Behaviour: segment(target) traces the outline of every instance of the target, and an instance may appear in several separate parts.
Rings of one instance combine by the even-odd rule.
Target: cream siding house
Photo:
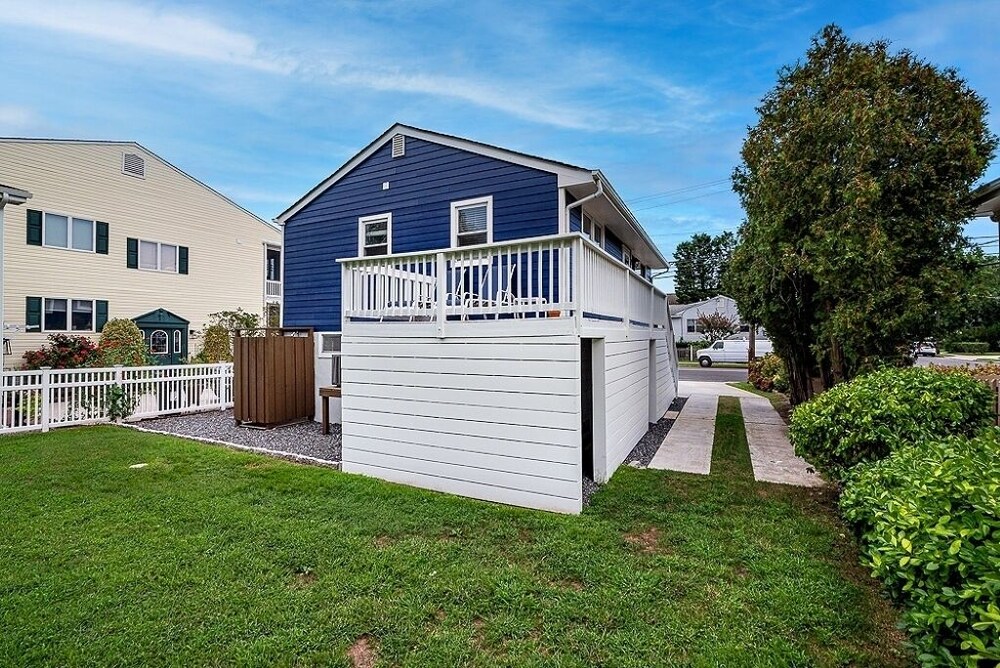
[[[24,351],[42,346],[51,332],[97,336],[105,320],[114,318],[162,318],[176,326],[185,321],[191,334],[201,329],[210,313],[239,308],[263,315],[267,301],[280,301],[280,281],[267,281],[268,249],[280,249],[281,235],[277,229],[135,142],[15,139],[0,139],[0,182],[15,183],[34,194],[28,205],[7,209],[4,230],[4,329],[9,345],[5,359],[7,368],[19,366]],[[168,334],[162,362],[175,362],[184,353],[196,354],[201,344]],[[157,333],[155,344],[161,352],[162,337]]]

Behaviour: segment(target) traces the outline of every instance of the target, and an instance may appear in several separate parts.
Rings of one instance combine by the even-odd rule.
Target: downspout
[[[597,190],[592,194],[576,201],[566,206],[566,221],[568,227],[570,224],[570,213],[572,208],[580,206],[587,202],[603,196],[603,184],[598,175],[595,172],[592,176],[597,185]],[[582,217],[581,219],[581,233],[582,231]]]
[[[4,321],[5,297],[4,272],[5,268],[4,263],[4,238],[5,234],[4,219],[4,208],[11,200],[10,194],[3,191],[0,195],[0,392],[2,392],[2,388],[4,381],[3,374],[5,350],[4,341],[6,331]]]

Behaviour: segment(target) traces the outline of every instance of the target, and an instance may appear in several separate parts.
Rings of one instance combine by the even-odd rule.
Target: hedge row
[[[990,349],[989,343],[985,342],[953,342],[949,344],[949,352],[966,353],[987,353]]]
[[[991,665],[1000,659],[1000,453],[1000,429],[993,427],[995,394],[968,369],[944,372],[933,369],[914,368],[880,370],[834,388],[793,411],[790,434],[797,451],[830,477],[844,484],[840,510],[859,535],[865,562],[904,608],[904,619],[921,661],[924,666]]]

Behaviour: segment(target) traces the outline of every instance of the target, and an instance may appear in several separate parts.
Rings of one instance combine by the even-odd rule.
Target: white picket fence
[[[134,420],[173,414],[220,410],[232,407],[233,363],[76,369],[45,369],[34,371],[4,371],[0,391],[0,433],[46,430],[55,427],[111,422],[109,415],[114,386],[118,385],[132,410],[127,419]]]

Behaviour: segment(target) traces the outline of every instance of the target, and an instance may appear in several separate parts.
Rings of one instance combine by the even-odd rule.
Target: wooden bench
[[[324,386],[319,389],[322,405],[322,433],[327,436],[330,432],[329,425],[329,401],[331,397],[336,398],[341,398],[341,388],[338,386]]]

